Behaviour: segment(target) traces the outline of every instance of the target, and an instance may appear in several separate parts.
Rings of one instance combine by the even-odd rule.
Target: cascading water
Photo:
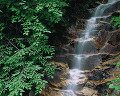
[[[95,66],[88,64],[86,64],[86,61],[88,57],[92,54],[99,54],[96,49],[93,48],[90,43],[93,39],[94,41],[95,34],[95,30],[97,29],[96,25],[97,26],[99,21],[98,21],[99,19],[109,15],[110,14],[104,14],[105,9],[107,8],[116,1],[120,1],[120,0],[108,0],[108,3],[106,4],[102,4],[97,7],[94,14],[92,18],[91,18],[87,21],[87,25],[85,29],[84,34],[83,36],[76,39],[78,42],[78,43],[75,48],[75,54],[72,61],[73,63],[72,69],[70,69],[69,73],[70,75],[70,79],[68,81],[68,86],[66,91],[69,91],[65,94],[62,95],[65,96],[76,96],[75,93],[75,92],[77,88],[77,83],[81,81],[82,80],[84,80],[85,76],[85,75],[83,70],[88,69],[93,69]],[[101,62],[95,62],[99,64]],[[93,59],[92,61],[94,61]]]

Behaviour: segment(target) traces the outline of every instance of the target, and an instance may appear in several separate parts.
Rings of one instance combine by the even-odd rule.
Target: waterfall
[[[109,14],[104,14],[105,9],[107,8],[112,4],[120,0],[108,0],[108,3],[106,4],[102,4],[97,7],[95,13],[94,12],[94,17],[100,17],[104,15],[108,15]]]
[[[76,44],[74,52],[75,54],[72,61],[72,65],[73,65],[69,72],[70,76],[70,80],[69,78],[68,83],[69,84],[67,88],[68,93],[63,95],[64,96],[76,96],[75,94],[75,90],[77,90],[77,84],[86,77],[84,73],[84,70],[87,69],[92,69],[96,66],[91,66],[91,65],[86,63],[87,58],[91,55],[94,54],[99,54],[97,50],[91,45],[91,42],[94,40],[95,34],[97,27],[97,26],[99,22],[98,20],[103,17],[106,16],[110,15],[108,14],[104,14],[105,9],[109,7],[112,4],[117,1],[120,1],[120,0],[107,0],[109,1],[105,4],[102,4],[98,6],[95,10],[95,11],[93,15],[87,22],[86,29],[85,27],[84,35],[83,35],[76,39],[77,42],[78,40],[77,46]],[[101,62],[97,62],[95,61],[95,62],[99,64]],[[90,61],[94,62],[94,60],[94,59]]]

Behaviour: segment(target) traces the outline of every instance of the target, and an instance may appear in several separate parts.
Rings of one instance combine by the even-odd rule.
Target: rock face
[[[119,75],[119,68],[115,68],[116,63],[120,60],[120,28],[112,26],[115,24],[113,23],[111,24],[109,23],[112,17],[115,16],[120,16],[120,1],[117,2],[109,6],[104,12],[104,14],[108,14],[109,13],[110,15],[106,17],[99,18],[99,22],[101,22],[97,25],[95,25],[99,28],[97,28],[94,40],[91,41],[91,49],[95,49],[99,54],[96,54],[96,52],[87,52],[89,53],[86,62],[86,67],[88,63],[88,67],[86,68],[82,68],[84,69],[85,79],[81,78],[81,81],[78,82],[77,89],[75,92],[77,95],[78,96],[104,96],[108,93],[112,94],[111,96],[116,94],[120,94],[119,92],[115,92],[111,93],[113,92],[107,88],[109,87],[105,84],[108,82],[116,79],[116,74]],[[53,59],[57,67],[57,68],[54,75],[54,79],[50,79],[49,82],[49,83],[46,88],[45,88],[40,96],[75,96],[76,95],[69,90],[66,90],[66,89],[69,84],[67,83],[69,80],[69,73],[68,75],[69,70],[72,66],[73,63],[72,60],[75,50],[75,45],[79,42],[76,38],[83,33],[86,24],[86,20],[84,19],[78,19],[78,20],[75,25],[70,28],[69,31],[73,36],[71,39],[70,43],[61,48],[60,53],[61,54],[56,54],[56,55]],[[88,51],[90,50],[89,48]]]
[[[120,1],[116,2],[108,7],[104,12],[104,14],[108,14],[114,12],[118,10],[120,10]]]

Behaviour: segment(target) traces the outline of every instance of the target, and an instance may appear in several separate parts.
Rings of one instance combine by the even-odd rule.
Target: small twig
[[[17,47],[17,46],[14,45],[10,40],[5,37],[16,49],[19,50]]]

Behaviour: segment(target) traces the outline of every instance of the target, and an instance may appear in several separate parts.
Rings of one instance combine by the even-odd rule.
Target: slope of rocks
[[[116,79],[116,75],[119,75],[120,73],[119,68],[117,68],[115,67],[117,62],[120,61],[120,28],[112,26],[115,24],[113,23],[109,23],[112,17],[115,16],[120,16],[120,6],[118,6],[120,2],[119,0],[118,2],[107,9],[106,8],[105,13],[108,13],[109,11],[110,15],[108,17],[104,18],[100,18],[100,22],[99,25],[95,25],[98,27],[96,31],[96,35],[94,39],[94,40],[91,41],[92,49],[95,49],[99,54],[92,53],[92,52],[88,55],[88,59],[86,63],[89,65],[87,66],[91,69],[87,69],[84,70],[85,78],[81,78],[81,79],[77,86],[78,86],[77,90],[76,92],[77,96],[104,96],[108,93],[112,94],[111,95],[111,96],[116,94],[118,96],[120,95],[120,93],[112,90],[108,89],[108,86],[106,85],[109,81],[114,80]],[[69,70],[72,66],[72,60],[74,53],[73,51],[78,41],[77,40],[78,36],[82,34],[86,25],[86,19],[78,19],[76,23],[76,25],[72,26],[69,29],[69,33],[72,34],[72,39],[71,37],[67,37],[70,39],[70,42],[60,49],[60,53],[55,55],[55,56],[53,59],[57,67],[57,68],[54,75],[54,79],[49,80],[49,84],[47,86],[45,90],[44,89],[41,95],[38,96],[64,96],[68,96],[68,95],[64,95],[69,93],[69,95],[70,96],[73,96],[73,93],[68,90],[63,90],[63,86],[65,89],[68,85],[69,77]],[[94,57],[94,61],[91,61],[91,57],[93,59]],[[93,66],[91,68],[89,66]]]

